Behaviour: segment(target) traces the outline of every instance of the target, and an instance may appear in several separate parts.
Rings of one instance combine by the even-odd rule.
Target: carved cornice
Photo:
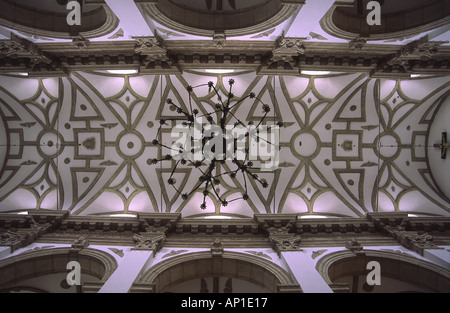
[[[293,73],[294,75],[298,73],[298,61],[297,57],[300,55],[304,55],[306,51],[303,41],[308,38],[290,38],[280,37],[275,44],[275,46],[271,53],[271,56],[267,58],[265,62],[259,70],[259,74],[276,74],[278,70],[284,72],[288,71]]]
[[[38,45],[19,36],[12,34],[10,40],[0,40],[0,68],[3,68],[9,71],[21,70],[31,73],[41,73],[46,72],[56,76],[67,73],[61,66],[58,60],[54,58],[49,54],[41,49]]]
[[[121,219],[109,218],[101,218],[83,217],[71,216],[63,221],[60,226],[58,230],[63,232],[84,233],[100,233],[98,232],[107,233],[115,233],[119,234],[124,233],[132,233],[140,231],[140,224],[138,220],[130,218]]]
[[[400,76],[409,76],[410,72],[419,71],[425,68],[436,73],[447,71],[450,69],[448,57],[442,58],[438,56],[442,45],[447,42],[430,42],[426,36],[403,47],[396,53],[378,63],[377,67],[372,71],[371,75],[374,77],[383,77],[395,75]]]
[[[410,219],[406,213],[395,213],[391,215],[387,214],[369,214],[368,218],[373,221],[377,228],[391,237],[396,240],[399,244],[408,249],[416,252],[423,256],[425,249],[442,249],[438,247],[437,241],[443,239],[447,242],[450,229],[450,220],[447,218],[430,218]],[[440,244],[446,244],[445,242]]]
[[[36,44],[16,36],[9,40],[0,40],[0,72],[28,72],[32,75],[41,76],[51,76],[66,75],[72,71],[87,71],[113,69],[137,69],[142,74],[175,74],[185,70],[225,68],[255,71],[259,74],[276,75],[298,75],[301,70],[323,70],[341,72],[365,72],[375,77],[390,77],[395,78],[408,77],[412,73],[444,75],[450,72],[450,47],[442,46],[443,42],[429,42],[427,36],[406,46],[366,44],[365,38],[356,38],[347,44],[307,42],[302,38],[290,38],[280,37],[275,43],[268,41],[227,41],[225,45],[212,41],[165,41],[159,37],[137,37],[133,40],[108,42],[90,42],[79,38],[71,43],[54,43]]]
[[[60,225],[62,219],[68,216],[67,212],[48,213],[43,211],[36,210],[36,211],[27,215],[3,214],[0,215],[0,246],[6,246],[10,247],[12,251],[19,249],[31,244],[43,235],[53,231]]]
[[[344,246],[353,240],[364,246],[389,245],[400,244],[413,251],[422,253],[424,249],[434,248],[438,246],[450,245],[450,218],[409,218],[406,213],[369,213],[366,218],[301,219],[295,214],[278,215],[258,214],[252,219],[211,220],[203,219],[182,219],[180,214],[143,214],[135,218],[122,218],[87,216],[71,216],[66,212],[35,211],[26,216],[11,214],[0,214],[0,231],[3,237],[2,246],[11,246],[16,249],[36,241],[42,243],[46,242],[72,244],[81,237],[95,245],[105,245],[128,246],[154,251],[158,251],[161,247],[186,247],[211,248],[211,244],[216,238],[229,248],[244,248],[255,247],[266,248],[273,247],[277,252],[295,250],[307,247]]]

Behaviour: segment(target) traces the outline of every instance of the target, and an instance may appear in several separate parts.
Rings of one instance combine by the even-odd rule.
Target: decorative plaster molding
[[[222,242],[218,239],[216,239],[211,246],[211,253],[213,257],[222,257],[224,253],[224,247]]]
[[[279,228],[281,229],[271,231],[269,237],[270,242],[272,247],[278,254],[280,257],[282,252],[304,251],[300,248],[300,244],[302,240],[301,236],[295,234],[289,233],[286,228]]]
[[[151,251],[153,252],[153,256],[155,256],[158,251],[162,248],[167,237],[163,234],[140,235],[136,234],[132,237],[136,244],[133,250],[140,251]]]

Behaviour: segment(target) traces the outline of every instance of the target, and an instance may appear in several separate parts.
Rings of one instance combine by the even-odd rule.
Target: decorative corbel
[[[222,49],[226,44],[226,36],[224,32],[216,32],[213,36],[213,42],[216,48]]]
[[[160,64],[159,66],[162,67],[161,64],[168,61],[169,61],[169,57],[167,55],[167,50],[164,45],[164,41],[158,36],[153,37],[135,37],[136,43],[134,51],[137,54],[145,57],[144,62],[144,68],[149,68],[151,63]]]
[[[224,247],[222,242],[218,239],[216,239],[211,246],[211,253],[213,257],[222,257],[224,253]]]
[[[353,40],[349,42],[349,49],[352,50],[360,50],[364,48],[367,43],[367,40],[363,39],[359,36]]]
[[[136,41],[135,49],[135,53],[142,55],[157,57],[162,58],[167,58],[166,54],[167,50],[164,46],[163,40],[158,36],[154,37],[133,37]]]
[[[394,230],[392,233],[393,238],[397,240],[402,246],[423,256],[426,249],[441,249],[433,244],[433,237],[427,233],[422,231],[417,232],[415,231]]]
[[[72,41],[75,46],[81,49],[84,49],[90,46],[90,40],[87,39],[80,35],[78,35],[78,38],[74,38],[73,41]]]
[[[420,59],[424,61],[431,59],[433,56],[439,52],[439,47],[449,42],[442,41],[438,42],[429,41],[427,36],[413,42],[407,45],[401,50],[399,54],[403,57],[407,57],[416,59]]]
[[[276,73],[276,71],[286,71],[294,73],[299,73],[298,63],[295,59],[297,56],[305,54],[306,50],[302,42],[308,38],[287,38],[281,35],[277,40],[273,49],[270,55],[262,66],[259,74],[267,74]]]
[[[271,245],[272,249],[276,251],[280,258],[282,252],[286,252],[303,251],[300,247],[301,240],[301,236],[293,233],[289,233],[289,230],[286,226],[281,228],[275,229],[273,228],[269,230],[270,236],[269,234],[269,238]]]
[[[345,248],[351,251],[356,254],[357,254],[362,251],[363,251],[364,248],[363,247],[357,240],[353,239],[353,240],[348,241],[345,246]]]
[[[153,257],[155,257],[156,253],[160,251],[162,248],[165,242],[166,236],[164,233],[154,233],[156,234],[134,235],[133,239],[136,244],[133,250],[138,251],[152,251],[153,253]]]

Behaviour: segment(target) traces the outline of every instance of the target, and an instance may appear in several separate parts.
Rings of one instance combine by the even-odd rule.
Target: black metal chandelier
[[[187,90],[189,94],[189,109],[184,110],[171,99],[167,99],[164,103],[180,114],[180,118],[161,119],[157,139],[153,140],[152,144],[168,150],[168,154],[161,153],[161,159],[151,159],[152,165],[157,165],[163,162],[175,162],[175,165],[167,182],[185,202],[196,192],[203,192],[203,201],[199,208],[205,211],[207,207],[206,200],[211,194],[215,195],[224,208],[232,202],[240,200],[249,201],[248,188],[248,179],[252,179],[260,184],[264,188],[268,188],[269,184],[266,180],[261,178],[255,173],[262,169],[254,166],[257,160],[250,152],[249,142],[263,143],[278,154],[280,150],[278,143],[261,135],[260,127],[264,126],[268,133],[283,126],[283,122],[277,122],[270,126],[264,124],[272,109],[260,99],[253,92],[238,100],[232,92],[236,80],[230,79],[227,95],[221,96],[215,84],[211,82],[194,87],[188,85]],[[194,89],[209,86],[209,94],[214,91],[213,97],[218,96],[214,111],[201,115],[199,110],[193,108],[193,100],[192,96]],[[264,114],[257,125],[253,120],[246,124],[234,115],[236,110],[246,99],[253,99],[261,105]],[[168,122],[182,122],[181,127],[185,128],[189,134],[185,143],[170,147],[162,142],[162,133],[163,127],[168,126]],[[178,168],[187,165],[192,166],[200,172],[197,184],[189,191],[180,190],[175,186],[176,182],[174,178]],[[218,190],[221,180],[219,180],[226,175],[235,180],[241,174],[243,178],[243,186],[244,190],[241,197],[230,200],[220,196]],[[217,166],[228,161],[232,164],[229,171],[219,173]],[[205,134],[207,129],[215,129],[216,131],[204,136],[200,140],[191,135],[195,132]],[[228,135],[218,139],[217,132]],[[239,146],[238,142],[243,142],[244,139],[248,144]],[[239,129],[239,135],[230,136]],[[206,118],[206,123],[197,122]],[[194,155],[202,157],[193,159]],[[192,144],[195,140],[198,144]]]

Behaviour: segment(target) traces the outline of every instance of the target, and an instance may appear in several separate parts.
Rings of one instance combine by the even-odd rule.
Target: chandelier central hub
[[[182,122],[174,127],[171,132],[172,138],[177,140],[171,145],[162,143],[160,139],[155,139],[152,144],[171,151],[161,159],[153,159],[151,163],[155,165],[161,162],[168,161],[175,163],[172,174],[167,182],[186,202],[196,192],[203,192],[204,199],[200,209],[206,209],[206,197],[215,196],[225,208],[230,202],[242,199],[246,201],[249,200],[247,180],[252,179],[261,184],[263,188],[269,188],[267,181],[258,177],[258,172],[266,172],[276,170],[279,164],[279,143],[281,122],[268,125],[266,120],[272,108],[260,100],[253,92],[238,100],[231,91],[235,82],[232,78],[229,82],[229,89],[224,98],[213,82],[195,87],[187,86],[190,110],[184,110],[170,99],[167,99],[166,104],[171,106],[183,119],[161,120],[157,138],[161,137],[162,127],[167,127],[169,122]],[[197,183],[189,193],[178,190],[175,186],[174,176],[179,166],[192,166],[201,173]],[[192,97],[195,88],[208,86],[210,94],[218,97],[213,112],[201,115],[199,110],[194,108]],[[219,194],[218,188],[225,174],[232,179],[237,179],[240,174],[245,185],[240,199],[227,200]],[[261,104],[264,115],[258,123],[252,122],[245,123],[238,118],[236,112],[240,105],[249,98]],[[228,161],[231,162],[234,169],[226,172],[220,171],[217,166]],[[261,165],[257,168],[255,164]]]

